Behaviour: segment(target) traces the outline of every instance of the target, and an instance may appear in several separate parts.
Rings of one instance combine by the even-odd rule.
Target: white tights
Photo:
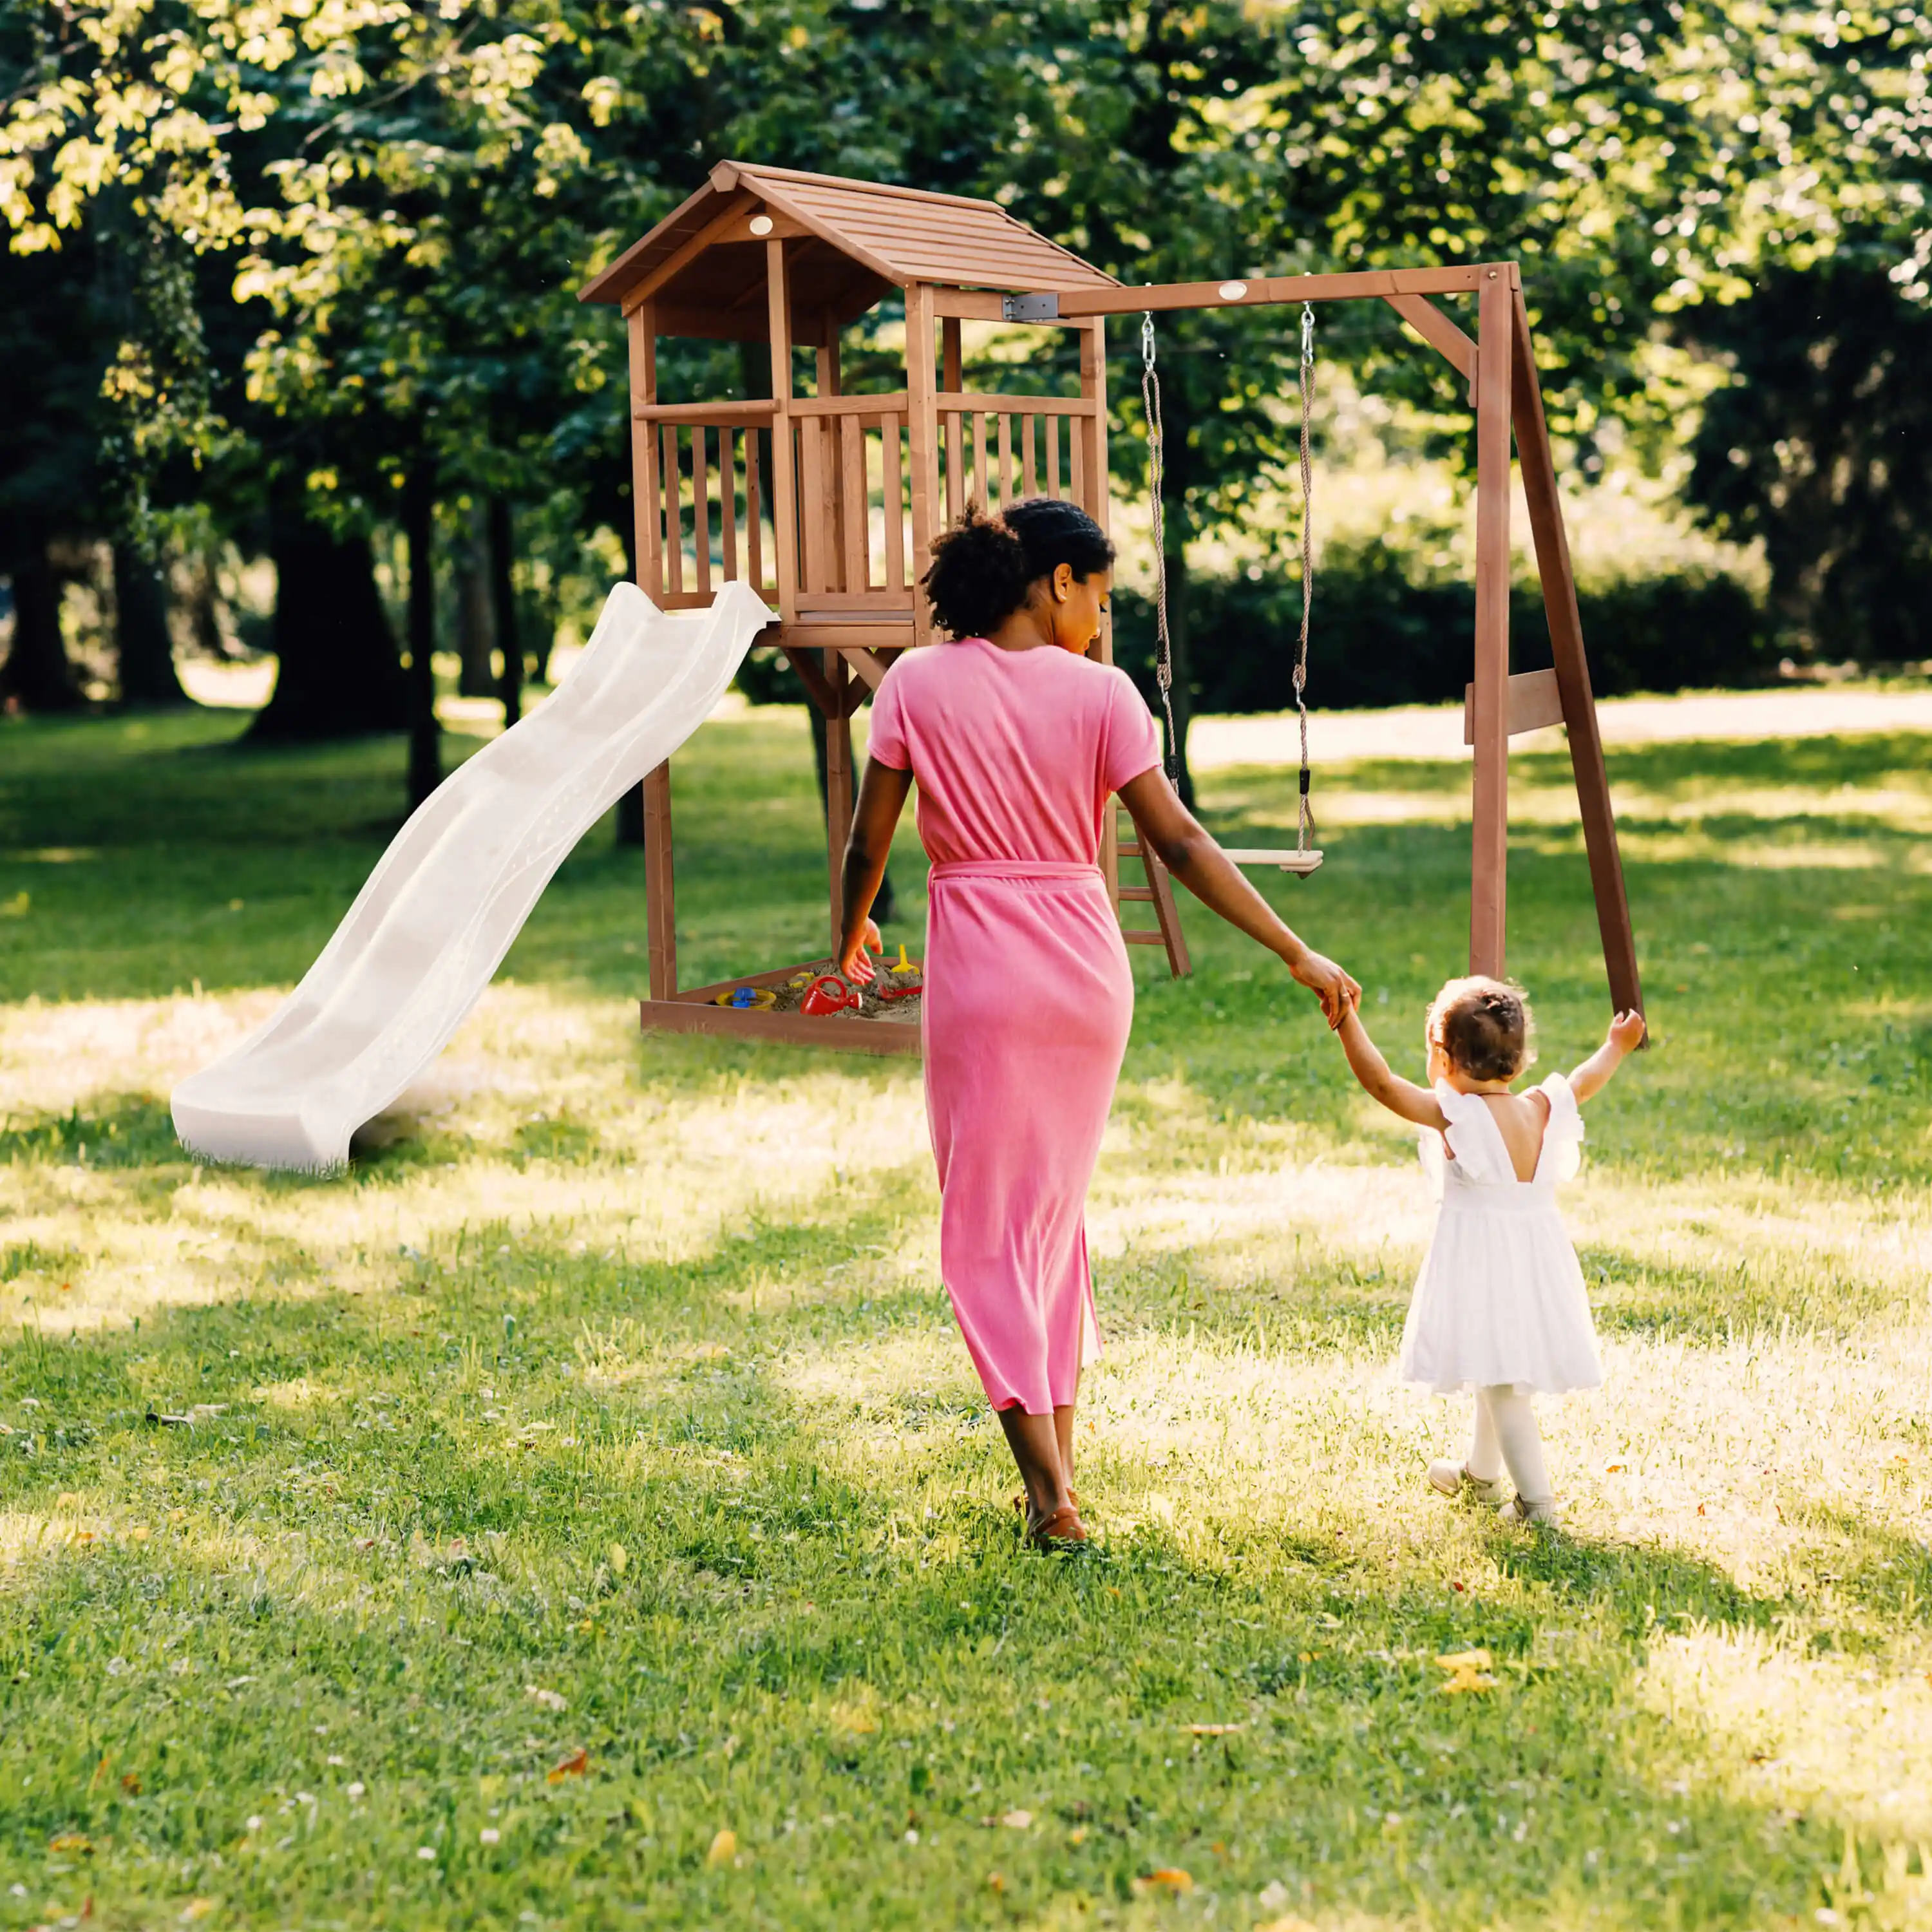
[[[1506,1384],[1480,1388],[1477,1391],[1473,1437],[1465,1466],[1469,1476],[1483,1482],[1496,1480],[1505,1466],[1518,1492],[1527,1504],[1548,1502],[1553,1496],[1531,1396]]]

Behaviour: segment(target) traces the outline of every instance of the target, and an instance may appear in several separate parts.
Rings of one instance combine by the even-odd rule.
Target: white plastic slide
[[[562,859],[623,792],[675,752],[712,711],[759,631],[776,619],[748,586],[728,583],[708,610],[664,614],[630,582],[613,589],[590,643],[560,688],[541,706],[462,764],[406,821],[303,981],[264,1026],[218,1060],[180,1083],[171,1097],[175,1130],[184,1147],[207,1159],[272,1168],[327,1172],[346,1164],[352,1132],[394,1101],[442,1049],[478,999]]]

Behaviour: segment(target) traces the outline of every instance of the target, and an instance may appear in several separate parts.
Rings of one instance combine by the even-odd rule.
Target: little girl
[[[1574,1177],[1584,1130],[1578,1107],[1600,1090],[1645,1034],[1640,1014],[1617,1013],[1603,1045],[1568,1078],[1554,1073],[1526,1095],[1508,1090],[1533,1059],[1531,1013],[1520,988],[1474,975],[1448,982],[1430,1006],[1425,1032],[1431,1090],[1394,1075],[1352,1006],[1337,1030],[1352,1071],[1370,1096],[1400,1117],[1424,1126],[1420,1151],[1440,1200],[1437,1222],[1412,1298],[1399,1360],[1402,1378],[1444,1394],[1473,1388],[1477,1402],[1473,1440],[1465,1461],[1432,1462],[1428,1480],[1446,1496],[1465,1495],[1493,1509],[1505,1504],[1504,1467],[1516,1487],[1508,1510],[1517,1521],[1554,1525],[1558,1516],[1530,1396],[1599,1386],[1602,1378],[1584,1280],[1556,1206],[1556,1182]]]

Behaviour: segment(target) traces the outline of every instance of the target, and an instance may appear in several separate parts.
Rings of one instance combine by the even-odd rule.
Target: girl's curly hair
[[[1466,1078],[1480,1081],[1512,1081],[1534,1062],[1534,1018],[1522,988],[1487,976],[1474,975],[1451,980],[1442,988],[1430,1008],[1426,1026],[1427,1043],[1441,1046],[1451,1065]]]

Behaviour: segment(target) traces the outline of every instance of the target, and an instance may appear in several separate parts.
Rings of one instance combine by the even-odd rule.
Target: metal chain
[[[1142,394],[1147,428],[1156,588],[1156,650],[1155,676],[1165,717],[1166,731],[1165,766],[1171,783],[1179,784],[1178,746],[1172,698],[1172,666],[1168,620],[1164,537],[1164,437],[1154,316],[1148,311],[1144,314],[1142,332]]]
[[[1314,315],[1312,305],[1305,303],[1302,311],[1300,355],[1298,376],[1300,403],[1299,461],[1302,502],[1300,560],[1303,610],[1292,684],[1299,718],[1300,745],[1298,852],[1306,852],[1312,830],[1308,734],[1308,712],[1304,700],[1311,616],[1314,564],[1312,528],[1312,474],[1310,423],[1314,376]]]

